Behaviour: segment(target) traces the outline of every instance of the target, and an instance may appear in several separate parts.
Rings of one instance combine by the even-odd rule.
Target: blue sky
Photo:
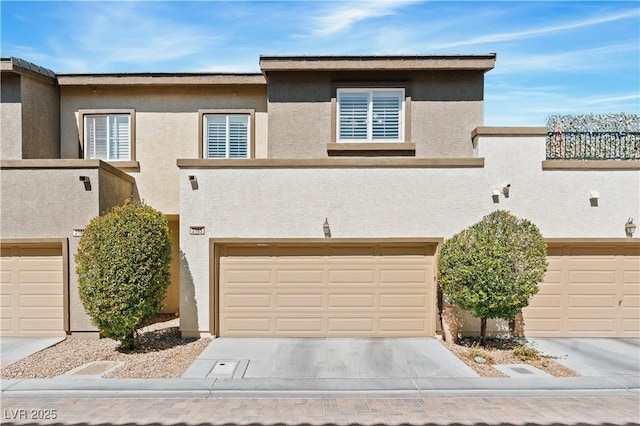
[[[465,1],[461,2],[398,0],[390,1],[194,1],[97,2],[89,1],[1,1],[1,55],[19,57],[60,73],[143,72],[259,72],[258,55],[467,54],[497,53],[496,68],[485,75],[485,126],[545,125],[547,115],[619,112],[640,114],[640,1],[539,1]]]

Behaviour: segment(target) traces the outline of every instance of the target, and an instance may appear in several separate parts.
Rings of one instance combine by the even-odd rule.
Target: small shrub
[[[487,215],[479,222],[460,232],[444,242],[438,260],[438,281],[444,293],[463,309],[469,310],[477,317],[481,319],[481,346],[486,344],[486,324],[488,318],[501,318],[511,321],[528,304],[530,297],[538,292],[538,284],[543,280],[547,267],[547,246],[538,228],[527,219],[519,219],[506,211],[498,210]]]
[[[541,356],[540,352],[535,348],[531,346],[522,344],[515,346],[512,350],[512,354],[516,357],[522,361],[527,361],[540,360]]]
[[[129,200],[123,206],[117,207],[102,217],[95,217],[86,227],[79,244],[78,252],[75,258],[78,281],[79,296],[87,313],[102,335],[121,342],[123,348],[128,349],[134,347],[134,333],[150,318],[159,312],[170,280],[169,267],[171,256],[171,241],[166,218],[159,212],[146,205]]]
[[[486,351],[477,343],[475,343],[467,350],[467,356],[472,360],[476,358],[476,357],[480,357],[484,358],[487,362],[487,364],[492,364],[494,361],[492,356]]]

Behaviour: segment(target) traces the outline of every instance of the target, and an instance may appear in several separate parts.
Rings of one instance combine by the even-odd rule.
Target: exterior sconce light
[[[511,184],[508,183],[504,185],[502,189],[502,193],[504,194],[505,198],[509,198],[509,196]]]
[[[625,230],[627,237],[632,237],[636,229],[636,224],[633,223],[633,218],[629,218],[627,222],[625,224]]]
[[[205,227],[203,226],[190,226],[190,234],[193,235],[204,235],[205,233]]]
[[[188,179],[191,185],[194,190],[198,189],[198,183],[197,179],[195,175],[190,175],[189,174]]]
[[[600,197],[600,196],[599,192],[595,191],[590,191],[589,196],[590,203],[592,207],[597,207],[598,205],[598,201]]]
[[[89,176],[79,176],[79,180],[83,183],[86,191],[90,191],[91,189],[91,182]]]
[[[323,230],[325,238],[331,238],[331,233],[330,226],[326,217],[325,220],[323,224]]]
[[[499,200],[500,192],[498,189],[494,189],[493,191],[492,189],[492,198],[494,203],[499,203]]]

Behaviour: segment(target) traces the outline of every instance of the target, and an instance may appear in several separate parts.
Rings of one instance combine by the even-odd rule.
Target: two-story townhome
[[[172,280],[164,311],[179,312],[182,334],[188,336],[433,336],[439,331],[436,259],[442,241],[499,208],[536,222],[549,244],[549,270],[540,291],[523,312],[523,329],[526,336],[638,336],[640,332],[640,241],[626,222],[640,218],[640,165],[637,156],[596,160],[547,158],[548,128],[483,127],[484,75],[495,66],[495,54],[422,56],[261,56],[261,74],[163,73],[129,74],[58,74],[15,58],[2,59],[2,144],[1,151],[2,335],[97,335],[77,297],[74,256],[80,236],[89,219],[134,196],[167,215],[173,242]],[[466,317],[463,332],[474,333],[479,323]],[[505,326],[500,321],[490,324],[494,332]]]

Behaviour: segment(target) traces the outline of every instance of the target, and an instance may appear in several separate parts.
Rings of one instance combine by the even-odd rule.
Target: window
[[[204,114],[204,121],[203,132],[204,158],[249,158],[250,154],[249,143],[250,138],[249,127],[249,114]]]
[[[337,130],[339,142],[402,142],[404,138],[403,132],[404,112],[404,89],[338,89],[337,94],[338,111]]]
[[[126,161],[131,160],[131,114],[86,114],[84,117],[84,142],[85,158],[90,159],[100,159],[108,161]]]

